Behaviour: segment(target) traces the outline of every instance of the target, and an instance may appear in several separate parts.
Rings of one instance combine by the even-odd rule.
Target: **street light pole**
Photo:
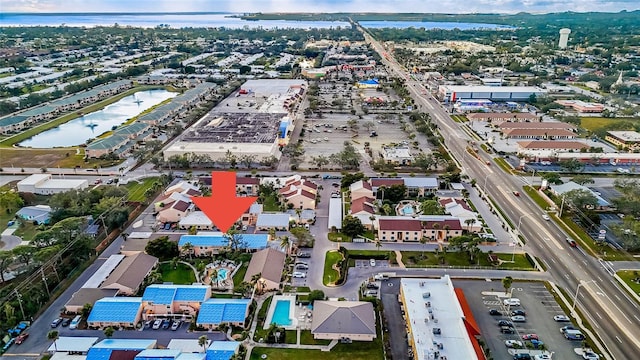
[[[486,191],[487,184],[488,178],[491,174],[487,174],[487,176],[485,176],[484,183],[484,190]]]
[[[26,319],[26,318],[23,307],[22,302],[22,296],[16,289],[15,292],[18,300],[22,315],[22,318],[23,320]]]
[[[559,214],[560,219],[562,217],[563,209],[565,201],[565,197],[563,194],[562,199],[561,206]]]
[[[522,219],[527,216],[532,215],[530,214],[522,214],[524,215],[520,216],[517,226],[517,232],[519,236],[520,233],[520,227]]]
[[[594,283],[596,282],[595,280],[583,281],[581,280],[579,284],[577,286],[576,291],[574,296],[574,300],[572,305],[571,312],[573,314],[575,314],[575,308],[578,300],[578,296],[580,288],[585,285],[590,283]]]

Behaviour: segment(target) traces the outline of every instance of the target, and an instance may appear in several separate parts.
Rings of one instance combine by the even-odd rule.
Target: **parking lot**
[[[570,325],[572,322],[559,322],[554,320],[554,315],[565,315],[553,297],[542,283],[524,283],[514,282],[512,286],[513,290],[512,297],[520,299],[521,306],[504,307],[503,298],[495,295],[504,296],[504,289],[500,281],[488,281],[484,282],[461,280],[453,282],[455,286],[462,288],[474,314],[484,340],[491,350],[492,357],[496,360],[514,359],[505,345],[505,340],[515,340],[522,341],[523,345],[527,346],[527,341],[522,340],[522,335],[535,334],[544,344],[544,348],[553,353],[553,359],[573,359],[578,358],[573,349],[582,346],[581,341],[568,341],[560,331],[560,327]],[[502,333],[498,324],[499,320],[511,321],[510,312],[516,310],[522,310],[525,314],[526,322],[513,322],[514,334]],[[489,309],[497,309],[501,315],[490,315]]]
[[[315,260],[310,257],[303,257],[297,256],[294,262],[291,266],[292,270],[291,271],[292,275],[291,279],[291,286],[297,287],[300,286],[307,286],[307,278],[308,272],[314,264]],[[303,254],[311,254],[312,249],[308,248],[300,248],[298,255]],[[304,274],[303,277],[294,277],[293,275],[294,273]]]

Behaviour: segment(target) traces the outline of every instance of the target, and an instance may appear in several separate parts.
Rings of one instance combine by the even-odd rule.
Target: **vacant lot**
[[[611,127],[612,125],[621,123],[623,122],[632,124],[632,126],[640,124],[640,118],[614,118],[592,117],[582,117],[581,120],[581,126],[586,129],[592,132],[596,132],[605,128]],[[622,130],[633,130],[633,128],[631,127],[627,129],[619,129]]]
[[[5,148],[1,148],[2,156],[0,156],[0,167],[25,168],[73,168],[77,166],[83,169],[93,169],[94,166],[101,167],[105,167],[114,166],[122,161],[105,160],[91,159],[85,163],[82,155],[77,154],[76,148],[46,149]]]

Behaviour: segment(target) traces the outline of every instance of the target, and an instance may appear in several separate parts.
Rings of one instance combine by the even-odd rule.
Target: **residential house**
[[[248,212],[242,215],[241,220],[242,225],[251,226],[255,225],[257,221],[258,216],[263,213],[263,208],[264,208],[263,204],[253,203],[249,208]]]
[[[375,214],[375,199],[372,197],[361,197],[351,201],[350,214],[353,216],[363,215],[364,216],[370,216]]]
[[[236,192],[238,195],[251,196],[258,196],[258,194],[260,183],[260,179],[251,177],[242,177],[240,176],[236,178]],[[204,176],[199,178],[200,183],[210,188],[212,184],[212,176]]]
[[[213,223],[205,213],[201,211],[193,211],[186,214],[183,218],[179,220],[178,225],[179,229],[188,230],[194,228],[197,230],[217,230],[216,226]]]
[[[104,281],[100,286],[101,289],[115,289],[119,290],[119,294],[131,296],[135,294],[139,289],[144,280],[158,263],[158,258],[144,253],[137,253],[137,254],[125,257]]]
[[[252,282],[254,276],[261,275],[256,283],[256,288],[262,291],[273,290],[279,290],[285,263],[286,255],[284,252],[272,248],[268,248],[256,252],[252,257],[247,270],[245,274],[244,281],[250,283]]]
[[[361,301],[315,301],[313,305],[313,318],[311,326],[311,333],[315,339],[338,340],[347,339],[354,341],[372,341],[377,337],[376,328],[376,318],[372,303]]]
[[[257,216],[256,227],[257,231],[266,231],[272,229],[283,231],[289,230],[289,226],[291,219],[289,214],[285,213],[262,213]]]
[[[155,204],[156,211],[158,212],[156,219],[159,222],[177,223],[195,209],[195,205],[192,201],[190,197],[181,193],[175,192],[167,196],[161,197]]]
[[[104,328],[108,327],[119,328],[134,328],[141,319],[142,309],[142,297],[106,297],[95,302],[95,303],[87,319],[88,326],[92,328]]]
[[[146,320],[158,317],[164,317],[174,315],[184,316],[183,315],[193,316],[199,311],[202,303],[211,297],[211,287],[206,285],[197,284],[187,285],[161,284],[152,284],[147,287],[142,297],[143,313],[143,318]]]
[[[378,191],[381,188],[388,188],[395,185],[404,185],[404,180],[400,178],[373,178],[369,180],[372,187],[374,197],[378,198],[383,196],[378,196]]]
[[[215,329],[222,323],[243,327],[249,311],[250,299],[233,299],[215,298],[203,302],[197,318],[196,325],[211,329]]]
[[[186,196],[202,196],[201,192],[198,187],[186,181],[181,181],[167,188],[163,193],[163,195],[170,195],[177,192],[182,194]]]
[[[372,186],[368,181],[364,180],[360,180],[350,185],[349,190],[350,188],[350,197],[352,201],[363,197],[372,198],[374,197],[373,192]]]
[[[377,224],[378,240],[383,241],[406,242],[417,242],[424,237],[431,241],[446,242],[449,238],[462,235],[463,229],[459,219],[451,216],[427,216],[424,215],[409,219],[402,216],[386,216],[377,218]]]
[[[435,177],[408,177],[402,179],[404,184],[407,189],[407,195],[412,196],[420,196],[420,197],[435,193],[439,187],[438,179]]]
[[[192,244],[194,256],[209,256],[213,254],[217,254],[220,250],[227,249],[232,245],[227,237],[222,232],[200,232],[196,235],[182,235],[179,240],[178,245],[181,252],[185,244]],[[266,248],[269,238],[269,234],[241,234],[239,243],[234,246],[247,251],[253,251]]]
[[[116,289],[83,288],[82,288],[73,294],[71,298],[67,302],[64,307],[66,313],[73,314],[80,314],[85,305],[89,304],[93,306],[95,302],[103,298],[109,297],[113,297],[117,295],[119,291]]]
[[[27,206],[20,209],[16,214],[17,216],[26,221],[31,221],[34,225],[43,224],[49,224],[50,218],[50,214],[52,211],[51,207],[47,205],[36,205],[34,206]]]
[[[151,349],[156,348],[157,340],[153,339],[105,339],[90,348],[87,354],[86,360],[133,360],[138,353],[146,349]]]
[[[482,231],[482,222],[478,220],[478,215],[468,204],[464,199],[456,198],[441,198],[437,200],[444,209],[445,213],[458,218],[463,225],[464,230],[472,233],[476,233]]]
[[[211,345],[207,348],[206,353],[206,360],[230,360],[234,355],[238,354],[240,345],[242,343],[235,341],[213,341]]]
[[[283,187],[279,190],[279,194],[285,204],[298,209],[315,209],[316,204],[317,186],[315,183],[302,178],[298,175],[295,175],[286,179]]]

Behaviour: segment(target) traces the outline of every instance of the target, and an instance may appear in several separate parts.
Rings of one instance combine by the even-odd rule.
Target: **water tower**
[[[571,32],[571,30],[567,28],[563,28],[562,30],[561,28],[559,32],[560,36],[558,46],[561,49],[566,49],[568,43],[569,35]]]

